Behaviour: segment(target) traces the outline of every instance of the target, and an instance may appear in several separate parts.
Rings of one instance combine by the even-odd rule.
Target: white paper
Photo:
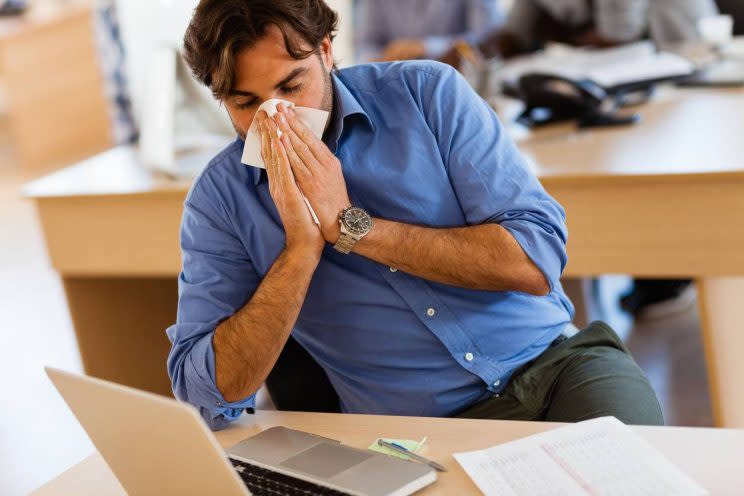
[[[264,102],[258,110],[265,110],[269,117],[273,117],[278,112],[277,105],[281,103],[288,107],[293,107],[297,118],[310,129],[316,137],[321,138],[328,120],[329,113],[325,111],[317,109],[302,107],[297,107],[291,102],[280,99],[271,99]],[[255,117],[247,133],[241,161],[243,164],[265,169],[266,166],[261,155],[261,139],[259,133]]]
[[[683,57],[667,52],[657,52],[655,46],[650,42],[638,42],[615,48],[599,49],[589,49],[568,47],[561,45],[555,45],[539,53],[514,59],[501,68],[501,79],[515,85],[521,76],[528,73],[545,73],[576,80],[589,79],[604,87],[609,87],[642,81],[689,75],[694,72],[694,65]]]
[[[614,417],[604,417],[567,426],[483,450],[456,454],[454,456],[484,494],[490,496],[703,496],[709,493],[682,472],[642,438]]]

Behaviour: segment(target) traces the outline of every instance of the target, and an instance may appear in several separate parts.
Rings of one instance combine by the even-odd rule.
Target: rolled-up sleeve
[[[449,177],[469,225],[496,223],[507,229],[519,243],[527,255],[543,273],[552,290],[556,287],[567,262],[566,248],[567,232],[564,210],[544,189],[500,124],[496,114],[472,89],[460,74],[449,68],[444,67],[430,76],[427,84],[429,97],[424,111],[437,140]]]
[[[195,184],[185,202],[180,236],[183,264],[179,280],[179,294],[177,322],[166,331],[173,345],[168,358],[168,371],[175,396],[196,406],[209,426],[215,430],[226,427],[230,421],[237,419],[245,408],[253,408],[255,401],[254,395],[234,403],[226,402],[216,385],[215,374],[215,356],[212,339],[218,324],[231,316],[247,302],[255,291],[260,281],[244,247],[231,228],[215,196],[216,190],[208,177],[202,176]]]

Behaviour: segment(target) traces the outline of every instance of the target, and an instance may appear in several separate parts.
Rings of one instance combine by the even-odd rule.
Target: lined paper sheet
[[[455,454],[457,460],[485,495],[516,496],[701,496],[710,494],[686,475],[630,428],[613,417],[604,417],[566,426],[484,450]]]

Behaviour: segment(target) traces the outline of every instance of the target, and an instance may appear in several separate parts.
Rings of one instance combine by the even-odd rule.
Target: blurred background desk
[[[479,490],[453,457],[453,453],[482,449],[554,428],[561,424],[532,422],[373,416],[262,411],[258,411],[255,416],[246,415],[228,429],[217,433],[216,437],[222,446],[229,447],[252,435],[274,426],[281,425],[339,440],[348,445],[363,449],[380,436],[386,437],[420,439],[427,435],[428,440],[422,451],[423,455],[444,464],[448,471],[438,474],[438,481],[416,494],[427,495],[480,494]],[[659,427],[641,427],[635,426],[634,430],[659,450],[682,470],[716,496],[737,495],[744,484],[744,478],[739,465],[744,449],[744,431]],[[32,496],[49,496],[75,494],[95,494],[101,496],[123,496],[125,492],[103,459],[96,453],[34,492]]]
[[[744,121],[744,93],[740,90],[683,91],[670,91],[642,109],[643,121],[635,127],[606,130],[578,131],[568,124],[538,130],[519,144],[534,165],[543,185],[566,207],[570,235],[567,277],[620,273],[642,276],[684,276],[698,279],[705,348],[715,420],[718,426],[744,427],[744,376],[738,351],[744,349],[744,309],[736,295],[744,293],[744,173]],[[25,191],[37,204],[53,266],[62,276],[86,373],[163,394],[171,394],[164,364],[170,346],[163,330],[175,320],[177,275],[180,268],[178,233],[182,204],[189,182],[174,182],[144,171],[131,148],[119,148],[30,184]]]
[[[0,78],[4,95],[2,106],[6,112],[16,160],[25,169],[38,170],[69,163],[108,149],[112,144],[108,108],[104,97],[102,77],[95,48],[93,28],[92,0],[72,0],[67,2],[35,2],[28,12],[19,18],[0,19]]]
[[[533,133],[520,144],[546,188],[567,209],[569,229],[567,276],[588,276],[606,273],[625,273],[643,277],[694,277],[696,281],[714,419],[719,426],[744,426],[744,375],[738,350],[744,349],[740,295],[744,293],[744,204],[744,124],[740,116],[744,109],[744,90],[669,90],[641,109],[642,121],[638,126],[580,132],[570,125],[553,126]]]

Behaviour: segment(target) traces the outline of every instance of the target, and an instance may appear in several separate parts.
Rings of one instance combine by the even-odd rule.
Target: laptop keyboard
[[[314,495],[343,496],[348,494],[331,489],[293,477],[276,472],[241,461],[230,458],[231,462],[241,478],[254,496],[260,496],[303,496]]]

